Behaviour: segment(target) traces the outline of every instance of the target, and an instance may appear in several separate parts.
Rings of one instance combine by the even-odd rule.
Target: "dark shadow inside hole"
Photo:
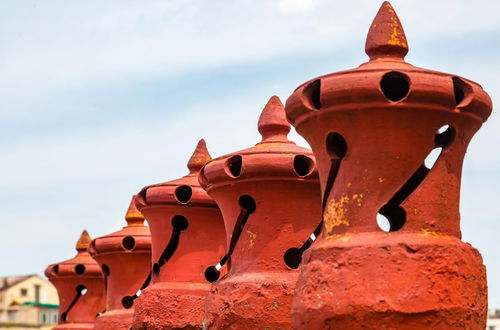
[[[126,250],[130,250],[134,249],[135,245],[135,239],[129,235],[122,240],[122,245]]]
[[[63,312],[61,315],[61,319],[63,322],[67,322],[67,317],[68,313],[67,312]]]
[[[298,155],[294,157],[294,170],[298,176],[303,177],[308,175],[312,171],[314,164],[311,158],[308,157],[303,155]]]
[[[456,133],[455,128],[451,126],[448,126],[446,130],[440,133],[438,132],[435,136],[435,143],[436,147],[439,147],[444,148],[450,145],[453,140],[454,140]]]
[[[84,274],[85,270],[85,266],[83,264],[80,264],[76,265],[74,269],[76,274],[79,275],[80,275]]]
[[[393,197],[387,205],[391,204],[394,205],[398,205],[402,203],[423,181],[429,172],[429,169],[423,163]],[[379,212],[382,213],[384,212]]]
[[[409,91],[410,87],[409,80],[407,76],[399,72],[389,72],[384,75],[380,83],[381,89],[384,95],[388,100],[396,102],[401,100],[406,97]]]
[[[58,275],[59,269],[59,265],[54,265],[52,268],[52,274],[54,275]]]
[[[218,280],[220,276],[220,272],[217,270],[215,266],[209,266],[205,271],[205,277],[208,282],[212,283]]]
[[[317,79],[304,88],[304,94],[308,103],[310,107],[315,109],[317,110],[321,109],[322,106],[321,101],[321,80]]]
[[[399,205],[391,204],[387,204],[380,209],[379,213],[385,217],[388,221],[390,225],[389,231],[392,232],[400,230],[406,222],[406,213],[404,209]]]
[[[158,263],[154,263],[153,266],[153,273],[155,274],[159,274],[160,270],[160,265]]]
[[[241,195],[239,199],[239,203],[240,207],[246,210],[248,214],[248,215],[254,213],[256,209],[256,205],[255,201],[251,196],[247,195]]]
[[[452,77],[454,93],[455,103],[456,107],[457,106],[466,98],[471,91],[471,89],[470,85],[463,80],[457,77]]]
[[[329,133],[326,140],[326,144],[327,150],[331,157],[342,159],[346,154],[347,150],[347,145],[345,140],[341,134],[334,132],[330,132],[332,133]]]
[[[455,102],[456,105],[460,104],[464,98],[465,94],[464,91],[457,86],[454,86],[454,90]]]
[[[186,185],[181,185],[183,186],[180,186],[176,189],[175,194],[177,200],[182,203],[186,203],[191,199],[192,195],[192,188]]]
[[[287,250],[284,255],[284,261],[286,265],[292,269],[297,269],[299,266],[302,260],[302,251],[299,249],[294,247]]]
[[[240,176],[242,167],[242,158],[239,154],[228,159],[227,164],[229,170],[232,176],[236,178]]]
[[[105,264],[104,263],[101,267],[102,271],[105,276],[109,276],[110,275],[110,271],[109,267]]]
[[[76,288],[76,290],[77,294],[84,295],[87,293],[87,288],[83,285],[78,285]]]
[[[180,232],[188,228],[188,221],[184,216],[180,215],[175,215],[172,219],[171,223],[174,228],[175,229]]]
[[[126,297],[123,297],[121,302],[123,307],[127,309],[131,308],[133,305],[134,301],[133,297],[129,296],[124,296]]]

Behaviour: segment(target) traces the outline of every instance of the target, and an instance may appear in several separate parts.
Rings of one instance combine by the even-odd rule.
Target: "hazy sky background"
[[[35,272],[41,274],[47,265],[73,256],[75,242],[84,227],[94,238],[116,230],[125,224],[123,217],[131,196],[145,185],[168,180],[187,174],[186,163],[199,138],[204,138],[213,157],[254,145],[258,141],[257,118],[268,97],[276,93],[284,101],[300,83],[319,75],[354,67],[367,60],[364,50],[365,34],[382,1],[287,0],[235,1],[170,0],[166,1],[4,1],[0,2],[0,171],[1,229],[0,252],[0,276]],[[482,0],[446,0],[440,1],[407,0],[392,2],[404,26],[410,47],[407,61],[415,65],[465,76],[482,84],[494,101],[500,99],[500,36],[500,1]],[[500,216],[498,187],[500,182],[500,122],[496,111],[471,142],[464,166],[461,210],[463,239],[480,250],[488,269],[491,308],[500,308],[500,262],[497,251],[500,239]],[[305,142],[294,133],[291,137],[304,146]]]

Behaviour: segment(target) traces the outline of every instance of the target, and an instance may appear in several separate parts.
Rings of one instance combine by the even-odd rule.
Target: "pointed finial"
[[[262,142],[277,141],[288,141],[287,136],[289,132],[291,127],[286,118],[285,110],[283,105],[280,99],[276,96],[272,96],[267,103],[264,108],[260,116],[258,123],[258,129],[262,137]]]
[[[138,226],[143,225],[144,221],[144,217],[141,212],[137,209],[136,205],[136,201],[137,195],[134,195],[131,200],[129,207],[126,213],[125,218],[128,224],[128,226]]]
[[[370,57],[370,60],[385,58],[394,58],[403,59],[408,52],[408,46],[405,34],[398,16],[389,2],[384,1],[373,21],[368,33],[366,41],[365,50],[366,54]]]
[[[91,242],[91,238],[87,231],[88,230],[83,230],[83,231],[76,244],[76,250],[80,252],[82,251],[86,251],[88,246]]]
[[[207,149],[206,144],[204,139],[200,139],[200,140],[197,145],[196,148],[188,162],[188,168],[190,172],[189,174],[192,175],[198,173],[201,169],[207,162],[211,160],[211,157]]]

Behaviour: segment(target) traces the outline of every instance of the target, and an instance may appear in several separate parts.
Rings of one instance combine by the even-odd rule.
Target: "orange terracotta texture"
[[[121,329],[128,330],[132,324],[134,305],[138,296],[142,290],[146,288],[150,281],[151,275],[151,240],[149,228],[144,225],[144,218],[135,205],[136,196],[134,196],[126,213],[125,218],[127,226],[116,232],[94,239],[88,247],[89,253],[98,263],[102,270],[105,279],[106,289],[106,307],[104,312],[99,314],[96,320],[94,329]]]
[[[485,271],[480,254],[471,246],[461,241],[459,206],[460,183],[463,158],[470,140],[490,114],[492,107],[491,99],[478,84],[458,76],[419,68],[404,61],[409,46],[395,10],[385,1],[370,27],[365,48],[370,60],[357,68],[315,78],[298,87],[286,102],[286,117],[310,145],[316,158],[324,201],[323,226],[322,235],[305,254],[293,305],[293,326],[298,329],[357,329],[362,324],[368,328],[401,329],[484,329],[487,310],[487,293]],[[388,232],[380,230],[376,218],[387,220],[390,226]],[[439,155],[435,161],[428,159],[431,154]]]
[[[225,237],[224,226],[221,214],[215,203],[198,184],[198,174],[203,165],[211,159],[204,141],[201,139],[188,163],[189,174],[179,179],[146,187],[138,194],[137,207],[147,219],[151,232],[153,249],[152,254],[153,273],[152,284],[142,294],[136,304],[133,326],[134,329],[202,329],[205,300],[211,286],[205,277],[205,271],[208,266],[218,261],[225,253]]]
[[[206,304],[205,326],[214,329],[249,329],[256,328],[285,329],[290,328],[290,309],[300,261],[300,249],[320,222],[321,215],[319,183],[314,158],[310,150],[297,146],[286,137],[291,127],[286,120],[283,106],[278,97],[273,96],[266,105],[259,119],[258,128],[263,140],[253,147],[222,156],[208,162],[202,170],[199,177],[201,184],[217,203],[223,215],[227,238],[228,255],[219,264],[227,263],[228,273],[214,283]],[[214,280],[218,278],[218,270],[213,268],[207,270],[207,276]]]
[[[91,241],[91,239],[87,231],[83,231],[76,245],[77,254],[74,258],[58,263],[49,265],[44,273],[57,289],[60,302],[59,313],[59,320],[58,324],[54,329],[62,330],[65,329],[93,329],[96,315],[104,309],[105,304],[104,279],[99,266],[89,254],[87,248]]]
[[[355,68],[314,78],[299,86],[283,105],[277,96],[271,97],[260,115],[257,128],[263,139],[252,147],[212,159],[201,139],[187,164],[190,173],[179,179],[145,187],[132,200],[126,215],[127,226],[121,230],[94,240],[84,231],[77,244],[77,257],[47,267],[45,274],[56,287],[60,298],[60,320],[56,329],[295,329],[485,329],[487,312],[486,271],[479,251],[461,240],[459,205],[462,164],[469,142],[492,112],[492,100],[479,84],[459,76],[420,68],[404,61],[409,48],[401,23],[392,6],[384,1],[369,29],[364,49],[370,60]],[[287,138],[292,125],[313,149],[301,148]]]

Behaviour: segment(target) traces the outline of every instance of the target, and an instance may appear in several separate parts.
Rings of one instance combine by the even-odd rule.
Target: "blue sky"
[[[295,0],[229,1],[172,0],[163,1],[1,1],[0,10],[0,170],[3,174],[0,184],[1,207],[0,276],[43,271],[49,263],[66,259],[74,254],[74,245],[82,229],[88,229],[92,237],[115,231],[124,224],[123,217],[131,196],[145,185],[176,178],[187,173],[185,165],[199,138],[205,138],[212,157],[253,145],[258,141],[257,120],[261,109],[271,95],[276,94],[284,101],[299,84],[315,76],[356,66],[365,61],[364,44],[367,30],[381,2],[366,0],[353,1]],[[490,94],[494,102],[500,98],[499,85],[500,2],[453,0],[406,0],[392,2],[404,26],[410,47],[407,61],[419,66],[458,74],[479,82]],[[500,259],[497,254],[500,229],[497,186],[500,181],[500,120],[495,112],[472,141],[464,165],[461,206],[463,239],[479,249],[488,268],[490,308],[500,308]],[[304,141],[292,132],[293,139],[304,145]]]

